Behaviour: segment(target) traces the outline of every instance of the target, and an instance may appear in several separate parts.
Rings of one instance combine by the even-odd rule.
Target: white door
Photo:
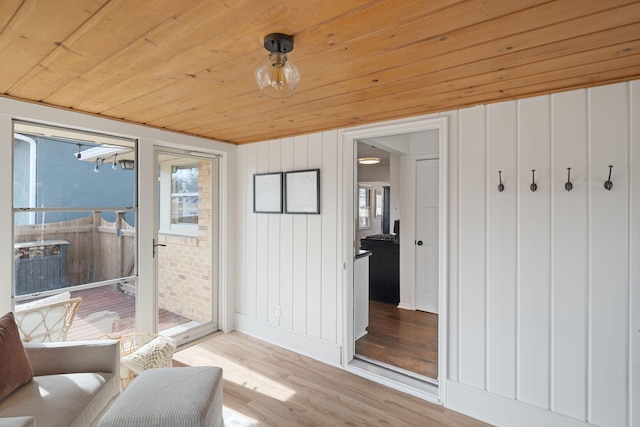
[[[158,332],[172,336],[181,344],[217,330],[217,214],[217,159],[203,154],[158,151],[156,155],[158,178],[159,220],[154,245],[154,255],[156,259],[156,270],[158,313]]]
[[[416,309],[438,314],[439,294],[438,290],[439,242],[439,159],[430,159],[428,160],[417,160],[416,165],[416,277]]]

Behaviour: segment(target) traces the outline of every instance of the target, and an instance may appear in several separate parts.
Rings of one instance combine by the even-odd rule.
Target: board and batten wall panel
[[[552,179],[550,163],[551,155],[550,109],[549,97],[536,97],[518,102],[518,152],[517,181],[512,184],[516,189],[518,195],[517,240],[517,362],[517,389],[516,396],[518,400],[543,408],[549,408],[549,374],[539,375],[540,371],[548,374],[550,363],[550,268],[551,262],[550,247],[551,199],[552,190],[549,185],[552,181],[554,190],[558,184],[556,179]],[[536,169],[536,179],[539,189],[535,192],[530,191],[531,169]]]
[[[236,246],[236,248],[240,247],[245,248],[248,225],[247,219],[248,211],[252,209],[252,203],[251,199],[253,192],[247,192],[248,178],[246,171],[248,170],[246,161],[247,157],[246,151],[237,152],[237,186],[239,190],[237,200],[237,215],[239,227],[237,230],[237,240],[242,243]],[[235,313],[246,313],[246,295],[247,285],[235,288],[236,295],[235,302]],[[247,276],[246,261],[247,257],[245,252],[241,258],[236,258],[237,262],[237,272],[236,277],[238,283],[247,283]]]
[[[279,321],[279,325],[289,330],[293,330],[293,318],[294,260],[294,245],[289,243],[293,241],[294,233],[294,217],[290,215],[280,216],[280,255],[279,259],[280,263],[280,276],[279,303],[281,307],[281,315]],[[282,139],[280,147],[281,155],[281,167],[283,171],[287,171],[294,170],[294,137]]]
[[[560,182],[567,167],[571,167],[573,191],[557,190],[553,192],[552,209],[551,252],[552,256],[551,299],[551,370],[549,374],[551,379],[551,410],[579,419],[586,419],[586,404],[587,328],[588,324],[587,311],[587,257],[588,249],[587,222],[588,178],[587,163],[587,91],[575,91],[551,96],[552,120],[552,152],[555,174]]]
[[[293,312],[293,330],[305,334],[307,330],[307,266],[308,262],[307,255],[307,248],[310,240],[308,236],[308,223],[306,215],[295,215],[293,218],[293,233],[291,243],[293,247],[293,290],[292,299],[293,305],[291,308]],[[308,168],[308,138],[305,136],[299,136],[294,138],[293,149],[294,161],[293,170],[302,170]],[[284,245],[288,242],[282,242]]]
[[[517,174],[517,103],[498,103],[487,107],[487,240],[487,283],[486,287],[487,327],[487,390],[505,397],[514,398],[516,389],[516,332],[517,264],[516,260],[517,248],[516,220],[517,216],[517,192],[514,185]],[[504,178],[510,181],[509,191],[498,192],[498,171],[502,171]]]
[[[590,322],[588,347],[589,359],[589,404],[588,421],[598,425],[627,425],[628,383],[628,317],[629,259],[628,176],[627,163],[629,148],[629,106],[627,85],[614,85],[607,87],[599,87],[589,90],[589,234],[589,302],[588,313]],[[611,191],[607,191],[603,184],[608,178],[609,165],[613,166],[611,180],[613,184]]]
[[[460,214],[459,221],[460,230],[459,239],[459,274],[460,286],[458,306],[459,320],[459,378],[462,383],[482,389],[486,389],[486,339],[487,333],[486,324],[487,320],[486,309],[487,288],[486,279],[486,231],[487,217],[486,184],[487,180],[486,161],[486,109],[481,106],[460,111],[459,117],[459,174],[460,178],[459,197]]]
[[[255,215],[256,221],[255,243],[251,247],[256,249],[256,270],[258,273],[256,283],[256,319],[263,321],[268,321],[268,316],[269,312],[275,310],[275,306],[269,311],[268,300],[268,279],[269,271],[276,267],[269,264],[269,220],[271,215],[265,214]],[[265,144],[259,144],[257,147],[257,173],[264,173],[272,171],[269,166],[269,158],[270,141]]]
[[[307,317],[307,327],[306,334],[317,338],[321,338],[322,325],[322,268],[323,264],[322,254],[323,240],[330,237],[328,232],[323,236],[322,223],[322,216],[318,215],[303,215],[307,220],[307,236],[308,240],[307,249],[307,277],[306,281],[307,289],[307,299],[306,303]],[[316,133],[309,136],[308,147],[308,169],[322,168],[323,141],[322,134]],[[333,204],[337,203],[337,199]]]
[[[335,257],[341,244],[338,231],[338,201],[335,197],[336,203],[330,203],[326,206],[321,206],[322,211],[321,221],[322,236],[321,259],[330,260],[334,262],[323,262],[321,276],[321,302],[323,311],[330,306],[338,307],[338,266],[341,261]],[[321,191],[321,203],[326,200],[334,200],[334,194],[338,194],[338,152],[337,131],[331,131],[322,133],[322,159],[337,159],[332,162],[323,162],[321,173],[323,177]],[[339,318],[337,312],[335,317],[324,316],[321,323],[321,337],[326,340],[337,343],[338,335],[337,323]]]
[[[497,410],[504,398],[523,403],[521,415],[535,408],[532,419],[509,423],[515,425],[531,425],[550,416],[561,425],[631,426],[637,400],[638,375],[634,373],[639,355],[630,348],[637,341],[636,308],[631,304],[633,267],[640,262],[632,231],[640,224],[631,202],[640,197],[637,166],[633,161],[637,114],[631,89],[638,82],[618,84],[459,110],[458,115],[459,185],[449,191],[458,197],[460,213],[451,222],[459,221],[458,254],[459,283],[451,284],[456,290],[459,324],[448,333],[459,342],[457,386],[449,387],[449,396],[480,395],[497,404],[491,414],[490,403],[483,408],[469,404],[475,415],[500,424],[507,418]],[[499,169],[503,171],[504,192],[497,191]],[[611,192],[603,187],[613,164]],[[532,168],[535,172],[536,191],[531,191]],[[571,168],[571,190],[567,191],[568,168]]]
[[[281,248],[280,244],[281,238],[281,218],[277,215],[260,215],[268,218],[268,237],[267,251],[265,255],[268,264],[267,289],[267,307],[271,308],[267,313],[267,318],[270,323],[279,324],[281,315],[280,299],[281,275],[282,266],[280,262]],[[281,170],[281,140],[273,140],[268,143],[268,171],[277,171]]]
[[[242,239],[238,249],[238,267],[244,270],[238,277],[236,311],[241,316],[240,329],[248,324],[275,327],[280,338],[292,342],[303,337],[309,342],[329,343],[338,355],[339,283],[342,265],[338,227],[338,130],[314,134],[268,141],[238,147],[241,171],[238,189],[242,203],[238,203],[239,218],[244,218],[238,234]],[[320,169],[320,195],[321,215],[293,214],[257,214],[253,212],[253,174],[258,173],[316,169]]]

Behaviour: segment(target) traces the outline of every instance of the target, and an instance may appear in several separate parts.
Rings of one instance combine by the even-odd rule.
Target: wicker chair
[[[37,343],[66,341],[68,331],[72,324],[82,298],[78,297],[65,300],[53,302],[22,309],[20,307],[16,307],[15,318],[23,342],[30,342]]]

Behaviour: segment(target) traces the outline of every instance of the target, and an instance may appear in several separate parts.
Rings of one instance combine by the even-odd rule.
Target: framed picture
[[[282,186],[282,172],[276,173],[261,173],[253,175],[253,213],[283,213]]]
[[[285,172],[285,213],[294,214],[320,214],[320,169],[314,169],[308,170]]]

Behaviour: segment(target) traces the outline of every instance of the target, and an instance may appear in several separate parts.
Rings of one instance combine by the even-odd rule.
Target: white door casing
[[[342,238],[344,259],[343,315],[345,320],[343,332],[342,361],[345,368],[355,373],[400,390],[433,401],[434,396],[392,380],[390,381],[378,375],[372,375],[360,369],[349,367],[354,355],[354,307],[353,303],[354,281],[353,273],[355,224],[354,196],[356,187],[354,145],[357,140],[371,138],[434,130],[438,131],[439,172],[439,204],[438,215],[439,219],[438,248],[439,257],[438,279],[440,318],[438,329],[438,354],[439,378],[443,379],[447,370],[447,330],[448,326],[447,313],[447,283],[448,277],[447,264],[448,244],[447,237],[448,223],[447,219],[448,171],[447,165],[448,125],[448,117],[427,117],[399,120],[381,125],[367,125],[343,131],[344,148],[342,152],[343,164],[344,184],[342,188],[343,224]],[[446,381],[440,381],[436,399],[443,404],[446,400]],[[416,191],[411,190],[411,199]],[[415,180],[409,186],[414,187]],[[412,270],[412,276],[416,270]]]

